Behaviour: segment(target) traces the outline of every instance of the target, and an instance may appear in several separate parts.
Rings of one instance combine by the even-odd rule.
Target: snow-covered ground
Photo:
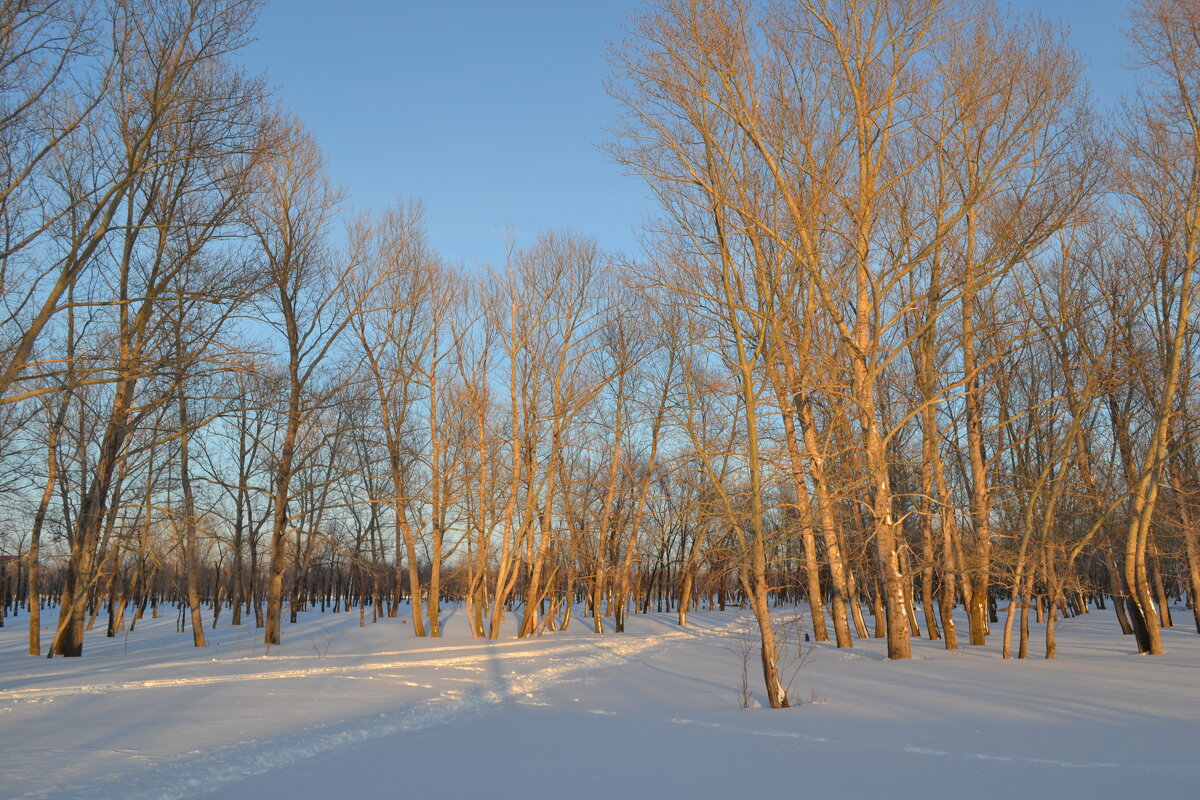
[[[667,614],[634,617],[626,634],[592,635],[588,621],[577,617],[569,630],[530,640],[472,641],[461,611],[451,611],[443,639],[417,639],[398,618],[359,628],[357,614],[309,613],[283,631],[284,644],[266,652],[254,627],[231,628],[224,616],[205,650],[191,648],[191,634],[175,632],[175,616],[142,621],[134,634],[113,639],[91,633],[82,660],[27,657],[23,615],[0,630],[0,798],[321,798],[375,797],[598,798],[862,797],[1091,798],[1195,797],[1200,783],[1200,636],[1183,626],[1164,631],[1167,656],[1139,658],[1108,610],[1060,622],[1057,660],[1001,661],[997,643],[947,653],[941,643],[915,639],[912,661],[888,662],[881,640],[857,641],[853,652],[814,645],[795,678],[792,709],[741,708],[742,634],[750,618],[736,611],[694,614],[684,630]],[[751,705],[762,705],[756,654],[750,654]]]

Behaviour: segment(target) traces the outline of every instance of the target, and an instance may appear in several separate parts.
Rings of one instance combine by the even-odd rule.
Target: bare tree
[[[432,273],[436,266],[436,257],[429,246],[423,225],[423,209],[418,205],[398,205],[375,220],[361,219],[353,230],[363,255],[360,272],[353,277],[352,291],[362,311],[353,317],[351,325],[373,393],[378,419],[378,430],[387,455],[387,469],[393,486],[391,503],[396,533],[395,585],[398,599],[405,563],[411,600],[413,630],[418,637],[427,635],[422,607],[422,584],[417,553],[417,534],[412,524],[412,508],[415,491],[413,430],[416,424],[417,367],[425,360],[433,333],[429,310]],[[403,547],[405,559],[399,558]]]
[[[243,3],[221,8],[180,3],[159,5],[150,12],[128,20],[130,48],[121,61],[113,99],[114,133],[120,149],[111,156],[130,177],[128,192],[120,195],[121,226],[107,242],[111,245],[114,331],[110,371],[102,380],[113,384],[105,431],[80,508],[53,654],[82,654],[85,601],[97,577],[97,551],[111,513],[109,498],[137,417],[148,410],[134,402],[139,383],[157,372],[153,364],[164,332],[164,298],[178,278],[206,247],[226,232],[245,183],[248,168],[260,150],[261,132],[257,111],[262,98],[262,86],[229,69],[224,54],[241,43],[253,18],[253,8]],[[83,228],[71,230],[71,237],[94,236],[88,216],[82,215]]]
[[[298,468],[296,456],[301,425],[331,395],[326,386],[318,389],[317,378],[326,358],[353,317],[346,307],[342,284],[355,265],[354,256],[338,267],[326,239],[341,199],[341,192],[331,185],[325,173],[323,157],[311,136],[295,121],[280,121],[280,130],[271,157],[255,172],[254,189],[246,203],[247,222],[260,247],[270,287],[263,300],[265,316],[284,341],[286,396],[282,410],[284,421],[273,478],[273,515],[264,639],[267,644],[279,644],[284,575],[287,568],[287,539],[292,523],[292,480]]]
[[[1185,0],[1148,0],[1134,8],[1131,37],[1143,67],[1142,92],[1127,109],[1121,136],[1123,151],[1117,166],[1118,188],[1126,195],[1133,219],[1129,232],[1140,241],[1154,292],[1150,300],[1161,312],[1157,334],[1161,364],[1160,388],[1152,395],[1152,431],[1130,488],[1131,510],[1124,551],[1124,573],[1129,592],[1128,608],[1140,652],[1162,654],[1161,625],[1152,594],[1147,567],[1152,521],[1167,460],[1171,426],[1187,346],[1187,332],[1197,306],[1196,270],[1200,265],[1200,8]]]

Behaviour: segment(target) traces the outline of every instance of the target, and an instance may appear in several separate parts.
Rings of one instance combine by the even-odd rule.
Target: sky
[[[353,208],[382,208],[399,198],[423,200],[432,244],[450,261],[473,265],[503,263],[507,242],[527,246],[541,231],[567,229],[595,237],[602,248],[632,256],[638,253],[638,230],[654,208],[640,180],[623,174],[600,149],[620,112],[603,87],[610,70],[605,48],[623,37],[623,21],[641,4],[635,0],[338,0],[269,0],[243,61],[251,71],[265,73],[282,104],[303,119],[325,151],[333,180],[344,187]],[[1092,65],[1091,81],[1099,98],[1110,98],[1133,87],[1132,76],[1120,66],[1128,59],[1121,33],[1123,0],[1011,0],[1015,8],[1036,10],[1070,25],[1071,39]]]

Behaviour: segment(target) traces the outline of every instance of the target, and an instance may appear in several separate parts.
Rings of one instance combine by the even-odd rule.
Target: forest
[[[1114,103],[1098,102],[1061,24],[983,0],[648,0],[610,51],[609,90],[623,109],[604,145],[616,168],[639,177],[658,204],[638,255],[613,253],[574,231],[548,230],[495,265],[449,263],[432,248],[417,198],[372,211],[350,211],[313,135],[238,63],[260,9],[256,0],[2,0],[0,25],[0,624],[28,626],[30,656],[83,656],[85,637],[118,636],[147,615],[175,615],[200,648],[214,626],[254,626],[264,644],[278,644],[306,608],[406,624],[414,636],[439,637],[448,606],[462,607],[475,637],[496,639],[507,616],[524,638],[573,626],[621,633],[629,616],[738,606],[752,610],[769,705],[789,706],[776,639],[779,606],[805,606],[812,639],[849,649],[866,636],[885,639],[888,659],[910,659],[912,637],[999,648],[1004,657],[1055,656],[1055,619],[1104,611],[1142,654],[1162,654],[1162,627],[1200,624],[1200,60],[1200,6],[1192,0],[1137,0],[1127,12],[1139,92]],[[1030,642],[1029,617],[1045,623],[1045,642]],[[1190,607],[1194,620],[1171,620],[1172,601]]]

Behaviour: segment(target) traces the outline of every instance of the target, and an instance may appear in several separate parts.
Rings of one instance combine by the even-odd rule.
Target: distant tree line
[[[787,706],[771,614],[780,603],[807,604],[816,641],[886,637],[889,658],[909,658],[912,635],[960,644],[952,610],[964,609],[970,645],[998,634],[1004,656],[1029,654],[1028,615],[1046,621],[1045,656],[1055,655],[1054,620],[1108,605],[1142,653],[1159,653],[1172,599],[1189,605],[1200,633],[1197,269],[1200,258],[1200,7],[1188,0],[1142,0],[1129,10],[1141,90],[1115,106],[1097,104],[1060,26],[980,0],[658,0],[644,4],[611,54],[614,92],[625,112],[609,151],[660,200],[642,260],[617,259],[580,235],[552,231],[487,269],[448,265],[429,245],[418,201],[351,217],[311,135],[236,64],[258,12],[252,0],[12,0],[0,19],[0,451],[4,497],[2,608],[29,611],[30,654],[81,655],[85,632],[103,615],[110,637],[162,603],[174,603],[202,647],[206,625],[252,613],[268,644],[280,642],[282,617],[313,607],[388,618],[409,613],[415,635],[439,636],[446,602],[463,603],[474,635],[495,638],[511,614],[521,637],[578,624],[621,631],[630,614],[742,604],[755,614],[770,705]],[[39,634],[50,609],[51,642]]]

